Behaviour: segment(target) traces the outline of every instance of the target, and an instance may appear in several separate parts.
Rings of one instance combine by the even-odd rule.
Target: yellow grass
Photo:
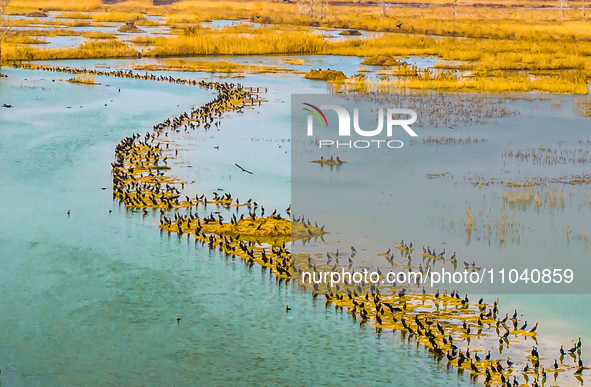
[[[85,12],[100,8],[103,3],[99,0],[41,0],[37,1],[25,0],[10,0],[9,4],[7,8],[9,12],[14,13],[25,10],[37,10],[41,8],[47,11],[49,10]]]
[[[92,20],[95,22],[125,22],[131,20],[145,19],[140,13],[109,12],[102,12],[100,13],[92,13]]]
[[[206,20],[225,19],[235,20],[246,19],[253,21],[277,24],[304,25],[315,25],[338,28],[450,36],[522,39],[591,39],[591,32],[580,10],[566,10],[566,21],[562,21],[562,12],[554,9],[541,9],[537,10],[514,8],[497,9],[489,7],[474,7],[460,6],[456,8],[456,16],[450,6],[432,7],[393,7],[389,9],[387,18],[382,16],[380,7],[338,6],[329,7],[326,15],[320,19],[298,12],[302,8],[297,4],[287,4],[266,2],[258,3],[231,1],[184,1],[159,10],[167,15],[167,24],[186,23],[195,23]],[[395,26],[403,22],[401,29]]]
[[[28,36],[24,36],[14,35],[7,34],[7,35],[2,42],[6,44],[10,44],[14,45],[21,44],[46,44],[48,43],[44,40],[40,39],[35,39]]]
[[[93,85],[91,84],[95,84],[95,75],[93,74],[79,74],[75,77],[77,78],[72,78],[68,80],[68,82],[73,83],[88,84]]]
[[[133,21],[137,25],[150,26],[155,25],[159,25],[159,23],[147,19],[140,13],[118,12],[105,12],[101,13],[92,13],[92,22],[117,22],[124,23],[129,21]]]
[[[222,35],[203,33],[198,30],[194,36],[180,36],[172,38],[156,38],[157,47],[145,53],[145,56],[180,56],[203,55],[250,55],[273,54],[304,54],[320,52],[325,43],[320,36],[302,32],[271,32],[259,31],[259,34],[226,34]]]
[[[92,15],[88,13],[74,12],[63,12],[56,15],[57,18],[78,19],[91,19]]]
[[[202,21],[207,21],[203,17],[198,14],[194,14],[174,14],[166,16],[166,24],[170,25],[185,24],[197,24]]]
[[[93,39],[115,39],[118,37],[114,34],[97,31],[85,31],[80,35],[86,38]]]
[[[588,80],[591,76],[591,22],[584,20],[581,10],[567,10],[564,14],[556,9],[543,9],[472,7],[473,1],[466,1],[454,8],[447,6],[423,7],[392,7],[384,17],[379,6],[357,6],[352,3],[342,6],[329,6],[323,18],[312,16],[298,4],[238,1],[183,1],[169,6],[155,7],[147,0],[125,2],[112,5],[98,5],[93,0],[71,1],[41,1],[37,4],[30,1],[14,0],[10,5],[15,9],[59,9],[78,19],[67,23],[88,23],[80,13],[92,8],[92,22],[125,22],[135,18],[138,24],[155,24],[143,17],[142,13],[157,13],[166,16],[166,22],[178,36],[167,38],[135,37],[131,42],[155,45],[143,55],[153,57],[207,55],[319,54],[324,55],[353,55],[366,57],[365,65],[391,65],[388,69],[379,73],[384,77],[379,83],[371,84],[361,79],[350,80],[347,86],[367,91],[369,87],[386,88],[441,88],[447,90],[516,91],[542,91],[568,93],[586,93]],[[68,50],[40,50],[18,47],[11,43],[2,57],[15,59],[68,57],[136,57],[138,52],[124,46],[89,46]],[[444,76],[430,77],[414,68],[396,63],[398,57],[416,56],[434,56],[440,59],[436,66],[440,69],[451,68],[465,70],[470,76],[461,78]],[[391,32],[374,39],[349,39],[342,41],[326,41],[320,36],[307,31],[309,25]],[[198,22],[219,19],[239,19],[279,24],[283,27],[256,28],[240,25],[214,30],[199,27]],[[56,22],[40,19],[14,21],[24,25],[40,23],[56,27]],[[525,0],[519,4],[541,4],[540,0]],[[47,33],[31,32],[19,36],[41,36]],[[490,0],[495,3],[509,5],[508,0]],[[59,30],[46,34],[61,34]]]
[[[495,77],[458,77],[443,73],[438,76],[425,76],[420,73],[418,77],[405,77],[378,81],[374,82],[364,78],[352,78],[343,83],[333,85],[334,90],[342,92],[351,91],[363,93],[373,92],[394,93],[410,89],[419,89],[458,92],[456,91],[503,93],[517,92],[521,93],[533,91],[567,94],[588,94],[588,85],[581,79],[574,79],[568,74],[557,74],[550,76],[543,76],[534,77],[518,75],[511,75],[501,74]]]
[[[141,36],[136,36],[131,39],[131,43],[132,42],[136,44],[153,44],[155,43],[157,38],[155,37],[140,35]]]
[[[166,59],[157,64],[133,64],[134,70],[157,71],[181,71],[219,73],[249,73],[253,74],[268,73],[297,73],[299,72],[286,68],[282,68],[273,66],[255,65],[239,64],[226,61],[210,61],[186,60]]]
[[[82,44],[80,47],[59,49],[43,49],[39,50],[28,47],[12,46],[3,47],[2,52],[2,60],[6,61],[21,60],[44,60],[67,59],[113,58],[123,58],[138,57],[138,52],[118,41],[110,41],[108,42],[90,42]]]

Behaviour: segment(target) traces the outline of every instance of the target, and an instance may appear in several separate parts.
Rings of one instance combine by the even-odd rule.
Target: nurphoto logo
[[[338,137],[345,137],[351,136],[351,121],[353,122],[353,127],[357,135],[365,137],[374,137],[378,136],[382,133],[384,126],[384,114],[386,117],[386,135],[388,139],[380,139],[350,141],[329,140],[319,140],[319,147],[336,145],[337,148],[341,147],[356,148],[368,148],[373,145],[380,149],[380,144],[385,143],[388,148],[400,148],[404,145],[402,141],[389,139],[393,133],[393,128],[400,127],[413,138],[418,136],[410,125],[417,121],[417,114],[414,110],[401,108],[378,108],[378,124],[376,129],[368,130],[361,129],[359,122],[359,108],[353,108],[353,121],[349,112],[344,107],[337,105],[321,105],[320,108],[314,105],[307,103],[302,103],[305,105],[304,110],[310,113],[307,117],[307,136],[313,136],[314,130],[314,117],[318,121],[321,127],[324,126],[329,127],[329,123],[322,109],[327,109],[334,110],[338,116]]]

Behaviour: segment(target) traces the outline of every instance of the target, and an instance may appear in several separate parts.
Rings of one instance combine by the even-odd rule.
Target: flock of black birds
[[[531,326],[517,312],[500,314],[498,299],[489,306],[481,297],[477,303],[472,303],[467,295],[462,296],[455,289],[450,293],[435,288],[431,294],[424,287],[416,293],[411,293],[410,285],[385,284],[357,284],[345,281],[334,286],[310,282],[303,285],[311,289],[315,298],[322,295],[326,298],[326,306],[334,303],[336,311],[346,309],[354,320],[360,319],[361,326],[372,320],[379,335],[386,329],[400,332],[402,336],[425,345],[438,364],[443,361],[447,368],[457,368],[460,375],[467,371],[474,382],[479,380],[486,385],[514,386],[521,385],[542,386],[547,383],[550,374],[556,383],[560,374],[570,370],[575,378],[582,383],[582,373],[586,368],[581,357],[581,338],[566,352],[562,346],[555,356],[539,354],[537,333],[539,322]],[[350,246],[350,252],[337,250],[325,253],[326,264],[316,263],[321,254],[317,252],[315,261],[309,253],[306,260],[298,265],[316,271],[336,272],[340,260],[350,272],[354,263],[352,259],[359,253],[355,246]],[[394,250],[398,250],[405,263],[409,265],[414,248],[403,240],[394,248],[390,248],[377,256],[384,256],[390,263],[394,263]],[[445,249],[439,252],[427,246],[423,248],[423,263],[428,259],[458,261],[456,251],[447,259]],[[494,357],[489,349],[487,354],[483,355],[482,349],[495,347],[495,339],[498,343],[498,355],[510,351],[509,355],[516,353],[514,361],[509,357]],[[523,357],[523,344],[515,344],[518,338],[531,339],[536,345]],[[478,270],[475,262],[469,263],[464,261],[465,270]],[[572,358],[573,364],[565,363],[565,356]],[[378,267],[377,271],[382,279],[383,274]],[[333,260],[338,264],[331,267]]]
[[[541,360],[547,360],[538,353],[538,348],[534,346],[526,358],[526,364],[519,371],[512,359],[493,359],[490,350],[483,358],[476,352],[470,353],[470,348],[459,348],[457,335],[461,334],[469,345],[471,335],[481,333],[485,326],[497,332],[500,355],[505,345],[509,347],[509,337],[527,329],[527,320],[517,329],[520,321],[516,310],[510,318],[507,312],[503,318],[499,318],[498,299],[491,306],[480,299],[476,305],[478,315],[476,324],[464,322],[458,327],[442,320],[437,321],[435,315],[422,314],[415,311],[421,295],[409,295],[404,288],[396,294],[381,295],[378,288],[373,286],[365,293],[361,287],[347,289],[346,295],[335,292],[329,286],[324,292],[314,283],[314,298],[323,293],[328,303],[333,302],[337,308],[346,306],[354,320],[358,316],[364,322],[370,319],[375,320],[378,331],[392,326],[427,346],[438,362],[446,358],[450,367],[454,366],[461,370],[469,368],[475,380],[480,375],[484,375],[484,385],[522,386],[514,372],[523,376],[526,385],[536,386],[545,385],[548,372],[554,372],[555,381],[559,371],[564,371],[564,358],[569,355],[574,361],[576,368],[574,375],[582,382],[581,375],[585,368],[581,356],[582,345],[581,338],[567,351],[561,346],[558,356],[550,366],[541,366]],[[260,101],[240,85],[234,84],[178,79],[170,77],[134,74],[130,71],[104,71],[63,68],[56,66],[37,66],[20,64],[19,67],[77,74],[81,73],[191,84],[219,91],[217,97],[212,101],[172,120],[168,119],[153,127],[153,133],[148,133],[144,136],[137,134],[124,138],[116,147],[116,159],[113,165],[113,195],[128,206],[146,208],[160,208],[161,214],[167,222],[172,221],[164,216],[163,209],[172,209],[179,204],[180,190],[168,183],[162,171],[157,167],[160,160],[167,164],[159,138],[168,131],[191,130],[203,124],[206,129],[227,110],[238,110],[248,102],[252,104]],[[210,248],[216,248],[228,254],[246,254],[250,266],[265,258],[262,264],[269,261],[264,249],[255,250],[251,245],[226,236],[201,235],[202,241],[209,241]],[[429,298],[439,311],[440,305],[453,305],[456,309],[466,311],[471,305],[467,295],[463,298],[454,290],[449,296],[446,291],[441,295],[438,289],[436,294]],[[294,270],[297,265],[283,245],[278,251],[272,248],[284,271]],[[445,258],[446,251],[437,252],[429,247],[423,247],[423,256],[445,259],[457,263],[456,252],[449,258]],[[408,259],[413,248],[402,241],[398,248]],[[528,332],[535,342],[537,323]],[[465,268],[477,269],[474,260],[471,264],[464,261]],[[226,194],[217,201],[232,200],[230,194]],[[277,269],[273,272],[277,277],[286,275]],[[352,245],[350,259],[358,252]],[[424,305],[427,296],[423,290],[422,301]],[[140,180],[136,177],[138,170],[142,170]],[[221,221],[210,216],[211,221]],[[286,313],[292,310],[286,305]],[[389,248],[385,255],[392,254]]]

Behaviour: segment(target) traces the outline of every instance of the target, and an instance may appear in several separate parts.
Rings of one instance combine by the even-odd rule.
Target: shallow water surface
[[[159,234],[157,216],[129,212],[112,201],[110,165],[116,144],[125,136],[146,132],[157,122],[214,98],[213,92],[189,86],[134,80],[96,77],[97,86],[74,85],[59,80],[69,74],[3,69],[10,76],[0,80],[0,102],[13,104],[13,109],[0,109],[0,211],[3,215],[0,227],[0,288],[1,294],[0,383],[4,385],[323,385],[469,385],[465,378],[437,368],[424,350],[389,333],[377,338],[371,327],[361,329],[344,314],[337,313],[292,286],[278,286],[273,278],[259,268],[247,269],[242,262],[227,258],[185,240]],[[267,86],[269,103],[243,114],[231,113],[218,132],[195,132],[196,141],[186,139],[182,158],[189,158],[194,170],[173,166],[174,173],[196,180],[194,190],[201,192],[224,187],[236,195],[252,197],[270,207],[289,204],[289,157],[277,141],[289,139],[289,83],[298,92],[322,91],[318,84],[292,77],[254,76],[243,81],[247,84]],[[239,176],[232,164],[238,160],[256,173],[251,176]],[[59,62],[68,66],[91,67],[90,62]],[[285,304],[294,309],[286,315]],[[212,146],[220,144],[219,154]]]

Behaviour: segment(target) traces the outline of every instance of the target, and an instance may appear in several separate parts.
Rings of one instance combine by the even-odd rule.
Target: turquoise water
[[[407,385],[468,385],[467,378],[438,368],[422,348],[387,332],[378,338],[371,327],[361,328],[344,315],[337,313],[292,286],[278,286],[269,274],[183,240],[159,234],[157,216],[129,212],[112,201],[110,165],[116,144],[125,136],[148,131],[156,122],[214,98],[211,92],[190,86],[97,77],[98,86],[76,85],[58,81],[70,75],[4,69],[10,77],[0,80],[0,103],[12,103],[13,109],[0,109],[0,265],[0,371],[0,384],[9,386],[140,385]],[[251,196],[270,208],[289,204],[289,159],[277,142],[289,138],[290,92],[322,92],[326,87],[297,77],[257,76],[244,80],[246,84],[268,86],[270,102],[241,116],[231,113],[219,132],[197,133],[198,140],[186,139],[187,152],[182,157],[191,158],[193,172],[174,166],[175,173],[194,177],[196,192],[219,188],[231,189],[235,196]],[[236,159],[255,172],[251,177],[239,176],[231,166]],[[221,145],[218,156],[209,147],[215,143]],[[60,62],[64,65],[83,66],[83,62]],[[294,309],[287,315],[284,306],[288,304]]]

